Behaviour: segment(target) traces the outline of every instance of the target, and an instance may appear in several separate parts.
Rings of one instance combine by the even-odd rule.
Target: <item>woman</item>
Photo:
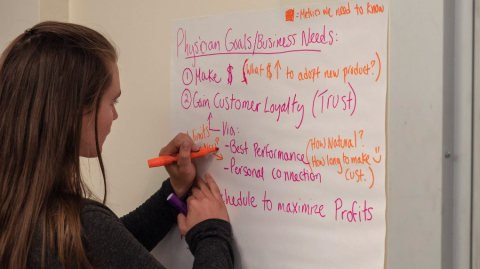
[[[195,179],[195,168],[190,158],[190,151],[199,149],[187,135],[180,134],[161,150],[160,155],[179,153],[179,162],[166,167],[170,177],[155,194],[136,210],[119,219],[105,204],[106,192],[102,204],[87,198],[94,198],[82,179],[80,171],[79,157],[98,157],[105,184],[105,174],[101,156],[102,146],[110,130],[112,122],[118,117],[115,106],[120,90],[116,50],[102,35],[88,28],[73,24],[53,22],[43,22],[27,30],[15,39],[4,52],[0,60],[0,268],[165,268],[148,253],[166,234],[176,221],[190,248],[195,257],[194,268],[233,268],[231,228],[226,209],[215,181],[207,174],[205,182],[200,178]],[[189,212],[187,218],[166,202],[166,197],[173,192],[184,199],[191,188],[192,195],[187,200]]]

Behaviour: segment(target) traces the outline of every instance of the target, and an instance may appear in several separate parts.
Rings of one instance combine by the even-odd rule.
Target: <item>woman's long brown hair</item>
[[[113,81],[111,64],[117,62],[117,54],[111,43],[96,31],[79,25],[55,22],[44,22],[38,24],[19,36],[9,45],[0,58],[0,268],[26,268],[28,255],[35,234],[43,234],[42,268],[47,265],[49,256],[57,257],[65,268],[79,267],[92,268],[87,259],[82,242],[82,228],[80,220],[80,212],[85,198],[92,197],[92,193],[82,180],[80,170],[80,141],[84,108],[91,110],[95,117],[95,126],[102,96]],[[95,127],[96,147],[105,185],[105,175],[98,143],[98,135]]]

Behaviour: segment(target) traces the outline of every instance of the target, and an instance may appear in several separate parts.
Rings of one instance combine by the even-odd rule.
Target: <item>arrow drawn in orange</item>
[[[220,152],[220,156],[214,153],[212,154],[217,157],[219,157],[215,160],[223,160],[223,156]]]

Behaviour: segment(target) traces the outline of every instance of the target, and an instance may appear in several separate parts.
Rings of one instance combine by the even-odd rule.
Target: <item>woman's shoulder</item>
[[[118,220],[118,216],[107,206],[97,201],[90,199],[84,199],[82,209],[80,213],[81,220],[83,221],[87,219],[87,220],[91,218],[113,218],[117,220]]]

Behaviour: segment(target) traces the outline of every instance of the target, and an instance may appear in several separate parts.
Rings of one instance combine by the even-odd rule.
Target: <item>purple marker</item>
[[[167,197],[167,201],[180,211],[180,212],[186,216],[187,214],[187,205],[180,200],[174,193],[172,193]]]

